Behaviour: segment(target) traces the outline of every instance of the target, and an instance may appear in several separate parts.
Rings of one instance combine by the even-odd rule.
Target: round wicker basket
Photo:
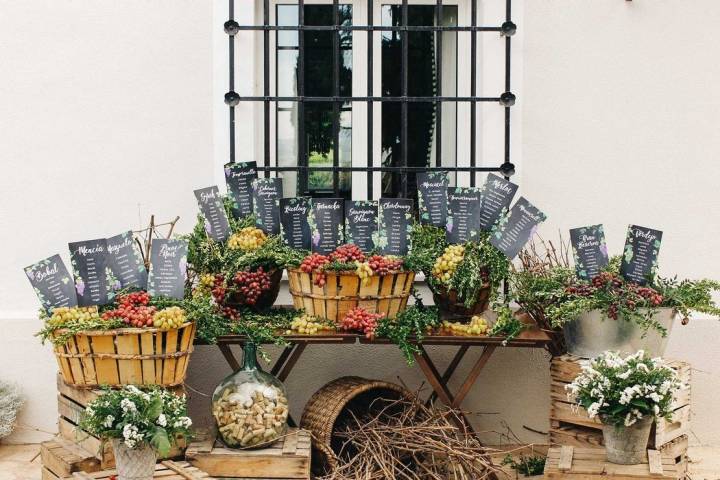
[[[438,307],[440,314],[443,319],[468,320],[474,315],[481,314],[489,308],[490,284],[485,284],[478,292],[476,299],[470,308],[466,307],[464,303],[458,299],[458,294],[456,290],[448,290],[441,286],[437,287],[433,292],[433,298],[434,304]]]
[[[268,309],[273,306],[279,294],[283,271],[282,269],[272,269],[267,272],[270,278],[270,288],[267,290],[262,292],[258,298],[256,303],[252,306],[253,309],[260,311]],[[227,305],[233,307],[248,306],[238,302],[230,296],[227,302],[226,300]]]
[[[54,345],[54,351],[63,379],[67,384],[80,388],[95,388],[101,385],[115,387],[126,385],[158,385],[168,387],[180,385],[184,382],[190,355],[193,349],[196,326],[194,322],[186,322],[177,329],[165,330],[154,328],[130,328],[103,331],[99,330],[79,332],[74,335],[63,345]],[[61,335],[64,331],[58,330],[54,335]]]
[[[326,471],[332,471],[337,465],[337,455],[343,440],[333,437],[337,427],[341,425],[353,415],[359,417],[368,412],[375,399],[397,400],[402,398],[411,399],[413,395],[400,385],[378,380],[370,380],[359,377],[348,376],[339,378],[325,385],[312,396],[306,405],[301,418],[300,427],[310,431],[312,435],[313,455],[313,464]]]
[[[319,286],[314,283],[318,273],[306,273],[298,269],[288,269],[289,288],[295,308],[304,309],[308,314],[339,323],[348,311],[359,306],[372,313],[382,313],[388,318],[393,318],[406,308],[415,276],[415,272],[397,272],[382,276],[372,275],[364,286],[356,272],[325,272],[326,282],[324,286]]]

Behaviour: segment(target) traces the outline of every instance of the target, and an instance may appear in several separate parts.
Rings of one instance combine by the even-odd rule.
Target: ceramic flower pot
[[[654,329],[646,331],[639,325],[633,321],[628,321],[621,316],[616,320],[606,317],[601,310],[592,310],[581,315],[575,320],[565,323],[563,330],[567,349],[569,353],[585,358],[593,358],[607,351],[617,351],[623,353],[633,353],[643,349],[651,356],[663,356],[676,315],[676,311],[671,308],[660,308],[654,318],[667,330],[667,334],[664,338],[661,333]]]
[[[608,461],[617,464],[630,465],[639,464],[645,462],[647,458],[647,446],[650,433],[653,423],[655,417],[647,416],[628,427],[603,424],[603,437]]]
[[[122,439],[113,439],[111,441],[114,453],[118,480],[152,480],[154,476],[157,459],[157,455],[154,449],[150,445],[146,444],[139,445],[135,448],[131,449],[126,445]]]

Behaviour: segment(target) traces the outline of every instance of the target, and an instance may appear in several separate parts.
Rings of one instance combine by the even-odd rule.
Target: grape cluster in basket
[[[184,310],[177,306],[173,306],[160,310],[156,306],[150,305],[151,297],[146,291],[138,291],[118,296],[116,300],[116,308],[103,312],[102,319],[106,321],[113,320],[120,320],[128,326],[137,328],[150,327],[154,327],[166,330],[178,328],[186,321],[186,315]]]
[[[341,321],[341,327],[345,330],[360,331],[369,339],[374,338],[378,320],[384,316],[384,314],[378,313],[372,313],[367,311],[361,307],[357,307],[348,311]]]
[[[328,255],[313,253],[302,260],[300,270],[308,274],[315,273],[314,284],[320,286],[324,286],[327,280],[325,272],[329,265],[333,263],[343,265],[352,264],[355,268],[348,268],[348,272],[354,270],[363,283],[367,284],[371,276],[376,275],[383,276],[403,269],[403,259],[391,256],[372,255],[368,258],[355,244],[346,244],[338,247]]]
[[[259,267],[254,271],[247,269],[242,271],[236,272],[229,281],[226,281],[224,276],[220,274],[215,275],[212,281],[212,286],[208,286],[208,280],[201,278],[201,283],[196,287],[196,291],[201,294],[209,288],[211,293],[217,304],[226,308],[228,303],[252,306],[256,304],[262,294],[271,289],[271,283],[270,276],[263,267]]]

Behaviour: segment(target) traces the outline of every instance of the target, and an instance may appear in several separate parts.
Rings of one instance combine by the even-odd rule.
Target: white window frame
[[[228,161],[228,112],[222,98],[228,89],[227,63],[228,41],[222,26],[228,15],[226,2],[214,2],[213,59],[214,180],[221,188],[225,184],[222,166]],[[236,91],[241,95],[263,95],[263,32],[240,31],[235,40]],[[478,102],[476,119],[476,166],[499,166],[504,160],[504,109],[495,103]],[[477,32],[476,62],[477,66],[476,96],[499,96],[504,90],[504,39],[497,33]],[[518,176],[522,173],[522,126],[523,0],[513,0],[513,22],[520,26],[512,41],[512,61],[511,68],[512,90],[519,98],[512,110],[510,147],[511,159]],[[236,161],[255,160],[263,164],[263,102],[242,102],[236,109]],[[367,106],[366,102],[352,102],[352,166],[367,166]],[[365,96],[367,92],[367,32],[353,31],[353,96]],[[470,108],[469,102],[457,102],[457,166],[470,166],[469,146],[471,133],[469,124]],[[470,96],[470,33],[458,32],[457,96]],[[500,25],[504,19],[505,0],[476,0],[478,13],[477,25]],[[237,23],[262,25],[262,0],[237,0],[236,19]],[[376,96],[381,92],[381,33],[375,32],[373,44],[373,88]],[[381,166],[381,107],[373,108],[373,166]],[[367,25],[367,0],[341,0],[340,4],[353,4],[353,25]],[[367,199],[366,173],[352,172],[352,198],[358,200]],[[443,5],[458,5],[458,25],[470,25],[471,0],[443,0]],[[270,77],[271,95],[275,94],[275,33],[270,34]],[[274,104],[271,104],[270,127],[271,136],[270,165],[276,165]],[[401,0],[374,0],[373,24],[381,25],[381,5],[401,4]],[[275,24],[276,4],[297,4],[297,0],[270,0],[270,23]],[[374,199],[380,198],[381,175],[376,171],[373,175]],[[470,186],[470,172],[458,172],[457,186]],[[333,0],[306,0],[305,4],[331,4]],[[435,4],[436,0],[410,0],[410,4]],[[485,176],[477,174],[477,185],[481,184]],[[514,181],[522,186],[522,182],[515,176]]]

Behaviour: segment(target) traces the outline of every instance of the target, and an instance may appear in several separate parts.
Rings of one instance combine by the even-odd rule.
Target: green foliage
[[[127,386],[119,390],[105,389],[101,395],[87,406],[80,419],[80,427],[91,434],[104,439],[121,439],[128,448],[139,448],[148,443],[162,456],[168,455],[171,445],[181,436],[187,438],[190,434],[191,421],[188,416],[185,396],[178,396],[160,387],[149,387],[141,390],[133,386]]]
[[[210,296],[189,296],[181,300],[167,297],[156,296],[151,298],[150,304],[162,309],[177,305],[185,311],[187,320],[195,322],[197,327],[196,336],[197,340],[209,344],[214,344],[219,336],[230,334],[229,320],[221,315],[216,305]]]
[[[445,230],[434,226],[415,223],[412,227],[410,235],[410,253],[405,257],[404,264],[406,269],[418,272],[422,272],[427,278],[431,278],[431,272],[436,259],[441,256],[447,245],[445,235]]]
[[[43,322],[43,328],[34,335],[40,337],[43,344],[47,341],[51,342],[56,346],[60,346],[64,345],[79,332],[95,330],[109,330],[126,327],[128,326],[119,319],[114,319],[104,320],[98,317],[82,321],[76,320],[72,320],[65,322],[60,325],[53,325],[47,322],[47,312],[42,308],[39,312],[39,317]]]
[[[483,232],[477,242],[466,242],[465,247],[465,253],[463,259],[450,279],[449,288],[457,290],[459,299],[469,308],[473,306],[481,289],[485,286],[484,271],[487,275],[487,281],[490,286],[490,302],[495,301],[498,297],[501,283],[508,278],[510,270],[510,263],[506,256],[489,242],[489,233]]]
[[[429,330],[437,327],[440,323],[437,307],[425,306],[420,303],[411,306],[397,315],[395,319],[389,319],[383,318],[379,320],[375,332],[376,336],[387,338],[399,347],[409,365],[414,364],[414,355],[421,352],[417,345],[422,342]]]
[[[620,427],[632,425],[646,416],[660,417],[671,420],[672,416],[672,403],[675,392],[681,388],[688,388],[680,383],[674,371],[659,358],[650,359],[642,350],[623,359],[616,352],[606,352],[593,360],[583,362],[582,371],[574,381],[566,387],[571,397],[581,406],[586,409],[590,418],[600,417],[603,423]]]
[[[519,335],[526,326],[514,314],[508,305],[500,304],[496,304],[492,307],[497,313],[497,319],[488,332],[488,336],[503,336],[507,338],[503,342],[504,345]]]
[[[530,476],[543,475],[546,461],[545,457],[537,455],[530,456],[520,455],[519,459],[515,460],[510,454],[507,454],[502,461],[502,465],[509,465],[512,469],[525,476]]]
[[[253,343],[259,347],[259,353],[264,360],[270,360],[267,354],[262,348],[262,344],[288,345],[282,336],[285,331],[291,328],[292,319],[297,316],[302,315],[302,311],[298,310],[276,308],[278,309],[272,309],[265,313],[258,313],[248,309],[240,311],[241,320],[230,324],[230,333],[247,337],[249,342]]]
[[[654,287],[663,297],[663,306],[675,308],[683,317],[688,317],[692,311],[694,311],[720,318],[720,309],[713,300],[713,292],[720,292],[720,282],[706,279],[694,281],[688,280],[678,281],[676,277],[671,279],[658,277],[655,282]]]
[[[576,279],[574,269],[557,266],[540,271],[530,271],[524,270],[511,272],[509,280],[511,298],[519,305],[523,311],[528,312],[535,320],[544,318],[548,307],[556,302],[563,296],[566,287]]]

